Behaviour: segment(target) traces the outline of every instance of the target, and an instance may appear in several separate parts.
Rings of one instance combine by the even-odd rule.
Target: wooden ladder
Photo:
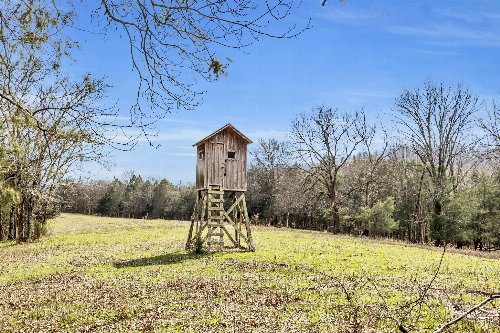
[[[207,201],[208,207],[207,211],[208,215],[207,219],[208,227],[207,241],[207,245],[210,246],[216,245],[220,248],[224,248],[224,229],[223,225],[224,221],[224,191],[221,189],[212,189],[208,191],[208,199]]]

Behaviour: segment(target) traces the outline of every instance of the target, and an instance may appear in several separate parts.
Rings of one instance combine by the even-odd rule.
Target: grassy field
[[[115,219],[70,215],[63,215],[51,222],[51,234],[36,243],[20,245],[9,242],[0,242],[0,332],[58,332],[62,331],[101,332],[115,331],[198,332],[397,332],[399,324],[411,332],[430,332],[462,311],[484,299],[485,294],[500,290],[500,260],[447,252],[442,259],[441,269],[428,292],[424,293],[441,259],[441,252],[408,246],[386,244],[376,241],[317,232],[258,227],[254,231],[257,249],[256,253],[230,252],[195,255],[182,250],[188,229],[188,222]],[[471,317],[453,326],[452,332],[500,332],[500,299],[490,303],[477,313],[480,318]]]

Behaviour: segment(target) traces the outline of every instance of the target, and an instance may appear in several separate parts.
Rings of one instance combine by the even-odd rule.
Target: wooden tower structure
[[[192,249],[199,250],[204,247],[221,249],[225,247],[225,236],[227,236],[228,243],[234,247],[254,251],[255,249],[252,237],[249,218],[245,198],[245,193],[247,185],[247,174],[246,170],[247,156],[247,145],[253,142],[229,123],[193,145],[197,149],[196,182],[197,198],[185,249]]]

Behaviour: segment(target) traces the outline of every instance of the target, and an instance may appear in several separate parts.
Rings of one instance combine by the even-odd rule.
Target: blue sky
[[[200,82],[199,88],[206,91],[202,103],[196,110],[173,113],[157,123],[158,136],[152,140],[160,147],[151,147],[145,139],[131,152],[113,152],[111,169],[107,170],[95,165],[84,165],[84,174],[96,178],[122,177],[125,172],[132,170],[145,177],[166,178],[175,183],[193,182],[195,177],[195,151],[192,144],[227,123],[233,124],[255,142],[260,138],[272,138],[285,139],[290,123],[298,113],[308,111],[319,105],[337,107],[346,111],[364,109],[372,119],[380,119],[389,129],[393,128],[390,115],[395,99],[403,90],[421,87],[427,81],[453,84],[460,82],[489,102],[494,99],[500,102],[500,1],[471,0],[467,1],[349,1],[343,5],[331,1],[323,8],[318,0],[303,0],[302,6],[291,15],[288,22],[305,25],[310,17],[313,27],[296,38],[288,40],[264,40],[249,47],[244,51],[220,52],[232,59],[228,75],[213,83]],[[74,34],[81,42],[82,49],[75,53],[72,70],[76,74],[88,71],[98,76],[105,76],[113,86],[109,92],[109,102],[117,101],[123,116],[127,114],[137,82],[131,67],[126,41],[111,33],[105,37],[75,30]],[[90,15],[82,9],[81,18]]]

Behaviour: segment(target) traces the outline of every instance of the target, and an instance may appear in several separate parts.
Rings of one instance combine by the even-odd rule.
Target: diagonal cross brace
[[[248,244],[249,244],[249,242],[247,238],[241,232],[237,227],[236,224],[231,218],[226,211],[225,213],[224,211],[224,216],[228,222],[232,225],[240,237]]]
[[[226,213],[227,213],[228,216],[237,206],[243,199],[244,197],[244,195],[240,195],[238,198],[232,205],[228,210]]]

